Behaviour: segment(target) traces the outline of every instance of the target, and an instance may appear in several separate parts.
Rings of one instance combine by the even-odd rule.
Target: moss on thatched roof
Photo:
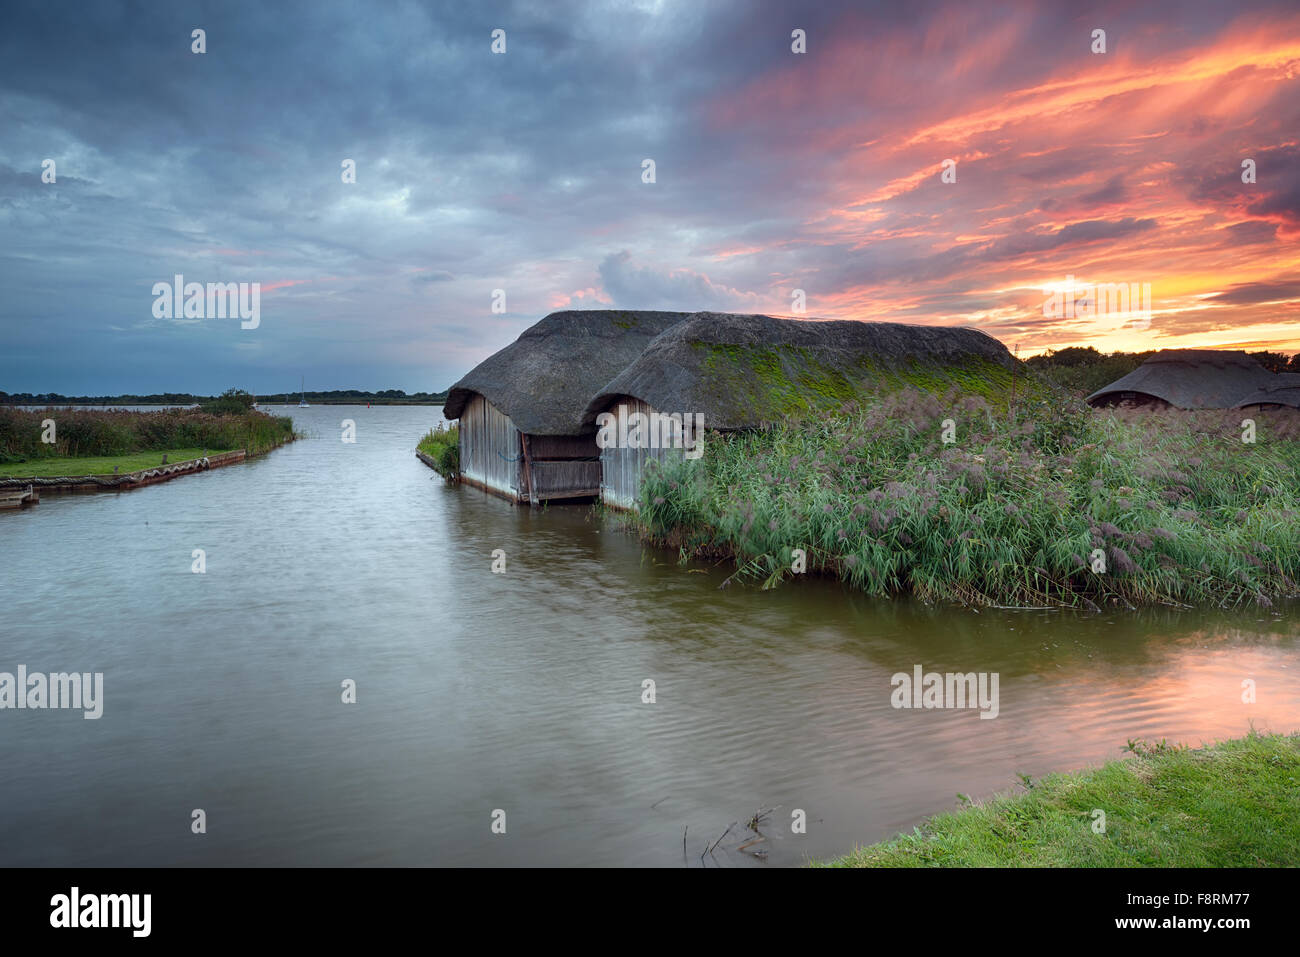
[[[861,395],[912,386],[940,394],[954,387],[995,399],[1008,392],[1017,363],[1002,343],[974,329],[871,322],[781,319],[762,315],[740,315],[700,312],[666,330],[646,346],[643,352],[595,395],[587,407],[587,424],[621,397],[636,397],[662,412],[702,413],[708,428],[729,429],[750,428],[806,411],[836,407]]]
[[[1178,349],[1159,352],[1129,374],[1088,396],[1088,403],[1099,404],[1116,400],[1127,392],[1153,396],[1181,409],[1227,409],[1235,407],[1243,398],[1277,384],[1277,377],[1242,351]]]
[[[552,313],[524,331],[515,342],[486,359],[451,387],[444,409],[446,419],[459,418],[470,395],[478,392],[510,418],[522,432],[541,435],[574,435],[583,431],[582,418],[588,401],[598,388],[634,360],[652,338],[688,317],[687,313],[648,311],[574,310]]]

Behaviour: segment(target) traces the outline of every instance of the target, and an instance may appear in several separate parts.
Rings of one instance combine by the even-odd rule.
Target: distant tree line
[[[58,393],[8,393],[0,390],[0,405],[43,406],[79,405],[98,406],[140,405],[183,406],[198,404],[206,409],[229,408],[233,411],[250,407],[254,402],[287,404],[298,402],[302,394],[298,392],[258,396],[239,389],[231,389],[219,396],[211,396],[182,393],[128,394],[89,396],[71,396]],[[308,402],[318,404],[443,404],[448,392],[420,392],[408,394],[401,390],[385,390],[374,392],[358,390],[336,390],[325,392],[310,392],[305,394]]]
[[[1154,355],[1156,351],[1103,353],[1092,347],[1068,347],[1060,350],[1050,351],[1026,359],[1027,365],[1046,379],[1068,390],[1085,395],[1090,394],[1131,372]],[[1275,373],[1288,372],[1300,373],[1300,353],[1292,356],[1270,351],[1258,351],[1246,353],[1265,368]]]
[[[356,404],[366,402],[373,404],[443,404],[446,400],[448,392],[420,392],[408,394],[402,390],[391,389],[374,392],[358,390],[339,390],[315,392],[305,392],[305,398],[309,403],[322,404]],[[265,403],[296,403],[304,396],[300,391],[260,396],[257,401]]]

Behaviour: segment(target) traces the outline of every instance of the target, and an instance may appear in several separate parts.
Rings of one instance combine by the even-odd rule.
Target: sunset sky
[[[805,290],[808,316],[976,326],[1026,354],[1075,344],[1127,350],[1203,346],[1300,351],[1300,7],[1289,3],[1030,4],[712,3],[344,4],[8,3],[0,46],[0,390],[78,394],[296,388],[441,390],[546,313],[561,308],[655,308],[792,314],[792,290]],[[261,282],[261,325],[248,331],[228,319],[155,319],[151,287],[180,273],[189,281]],[[1045,318],[1042,301],[1070,275],[1079,283],[1150,283],[1150,325],[1131,315]],[[207,53],[191,53],[192,29],[205,29]],[[806,30],[807,53],[791,52],[793,29]],[[491,53],[493,29],[506,30],[506,53]],[[341,162],[356,160],[356,183],[341,182]],[[506,291],[506,313],[491,312],[493,289]],[[56,161],[57,182],[42,183],[43,160]],[[956,160],[956,183],[940,179],[945,159]],[[1256,183],[1242,183],[1244,159],[1255,161]],[[1106,53],[1092,53],[1095,29],[1105,30]],[[645,158],[654,159],[656,182],[641,182]]]

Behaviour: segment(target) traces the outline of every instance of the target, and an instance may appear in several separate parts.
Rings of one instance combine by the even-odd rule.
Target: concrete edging
[[[247,458],[246,450],[241,449],[201,458],[120,474],[54,477],[0,478],[0,488],[23,487],[29,486],[54,493],[69,493],[111,490],[115,491],[128,490],[167,481],[182,476],[242,462]]]

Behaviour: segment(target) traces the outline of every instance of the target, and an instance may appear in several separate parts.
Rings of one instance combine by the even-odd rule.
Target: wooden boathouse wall
[[[475,394],[468,399],[459,420],[460,480],[516,502],[540,503],[548,500],[598,497],[600,493],[600,460],[594,432],[586,435],[547,436],[521,433],[508,416],[481,395]]]
[[[522,470],[520,433],[510,418],[480,395],[475,394],[468,399],[459,420],[460,477],[462,481],[515,501],[520,499],[520,478]]]
[[[598,459],[565,461],[561,460],[535,460],[531,461],[531,475],[536,489],[538,501],[565,498],[597,497],[600,493],[601,479],[601,464]]]
[[[607,505],[624,510],[636,510],[642,477],[647,466],[653,462],[679,461],[683,458],[686,450],[681,448],[624,448],[613,447],[600,450],[601,482],[601,501]],[[649,404],[636,398],[627,397],[612,403],[605,411],[618,415],[619,405],[626,406],[626,416],[639,412],[648,416],[655,411]],[[686,444],[693,449],[693,439],[688,426]]]

